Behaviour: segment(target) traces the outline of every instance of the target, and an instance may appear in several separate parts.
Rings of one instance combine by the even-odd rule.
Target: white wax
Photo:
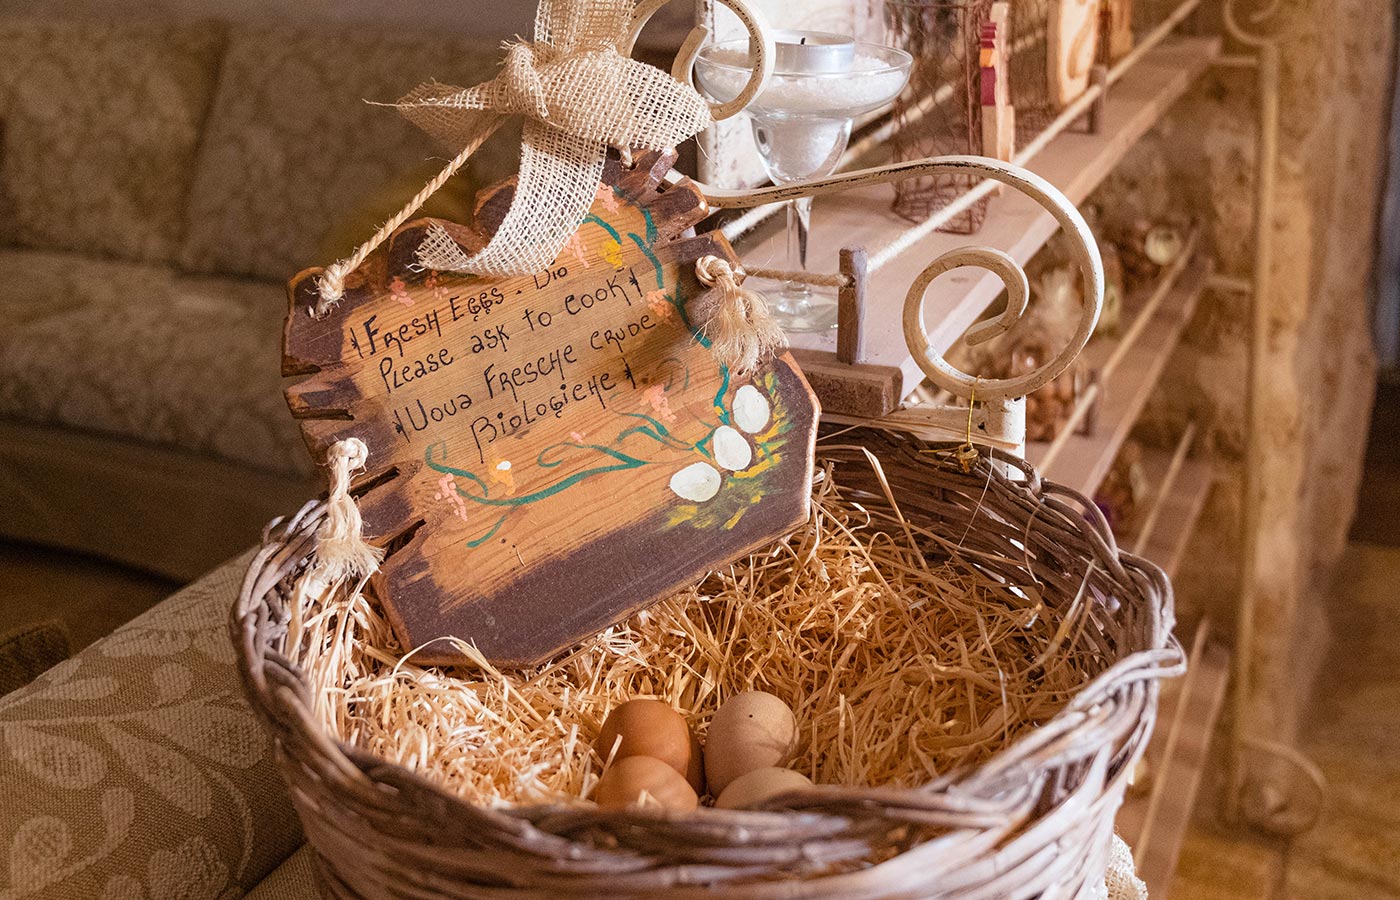
[[[749,107],[755,111],[764,111],[779,115],[808,115],[849,116],[873,109],[891,100],[903,86],[906,76],[904,71],[890,67],[886,59],[858,53],[849,71],[838,75],[774,74],[765,90]],[[718,100],[723,101],[736,97],[749,78],[746,50],[712,48],[706,51],[706,57],[721,66],[706,66],[702,60],[697,67],[702,86]]]

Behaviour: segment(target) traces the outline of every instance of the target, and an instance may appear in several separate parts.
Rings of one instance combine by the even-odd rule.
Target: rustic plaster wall
[[[1391,86],[1393,6],[1376,0],[1282,0],[1272,26],[1282,45],[1280,154],[1270,232],[1274,243],[1270,288],[1260,299],[1268,309],[1263,416],[1264,465],[1257,568],[1259,597],[1248,666],[1246,724],[1249,734],[1292,739],[1327,638],[1323,603],[1353,515],[1376,372],[1369,327],[1372,268]],[[1181,606],[1208,614],[1223,634],[1234,639],[1240,579],[1243,466],[1247,431],[1243,390],[1250,310],[1248,294],[1226,289],[1207,293],[1168,372],[1169,389],[1153,400],[1149,420],[1201,424],[1205,447],[1220,461],[1220,478],[1178,584]],[[1253,71],[1220,67],[1204,79],[1105,191],[1105,199],[1158,189],[1165,176],[1178,197],[1196,210],[1208,231],[1221,275],[1248,278],[1253,263],[1252,214],[1257,93]]]

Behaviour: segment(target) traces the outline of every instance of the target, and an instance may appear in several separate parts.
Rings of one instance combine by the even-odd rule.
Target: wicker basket
[[[1092,604],[1088,627],[1101,672],[1061,713],[980,768],[951,774],[917,790],[822,787],[788,797],[782,808],[750,813],[705,808],[689,815],[554,807],[491,809],[472,806],[408,771],[338,742],[312,715],[309,686],[283,654],[295,581],[313,548],[324,507],[311,503],[290,521],[275,523],[248,573],[230,624],[251,705],[274,735],[278,756],[319,865],[327,895],[338,898],[561,898],[565,897],[888,898],[1064,898],[1095,895],[1103,884],[1115,814],[1155,717],[1159,679],[1181,670],[1182,654],[1170,634],[1172,603],[1169,581],[1158,567],[1118,550],[1101,514],[1080,495],[1044,481],[1023,461],[1000,456],[1006,467],[983,458],[968,472],[931,460],[925,444],[902,434],[867,428],[845,433],[818,457],[835,461],[837,477],[868,506],[886,502],[857,444],[878,456],[906,516],[934,524],[961,541],[960,560],[995,578],[1040,580],[1046,604]]]

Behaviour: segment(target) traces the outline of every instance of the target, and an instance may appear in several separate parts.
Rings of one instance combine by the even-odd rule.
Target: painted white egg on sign
[[[683,499],[695,502],[704,502],[713,498],[718,492],[721,486],[722,479],[719,471],[706,462],[696,462],[685,467],[675,473],[670,480],[669,484],[672,491]]]
[[[748,467],[752,461],[752,449],[745,437],[731,426],[721,426],[716,430],[712,442],[714,457],[719,466],[730,471],[739,471]]]
[[[733,419],[738,428],[750,434],[758,433],[768,424],[771,413],[770,403],[754,385],[744,385],[737,390],[733,402]]]

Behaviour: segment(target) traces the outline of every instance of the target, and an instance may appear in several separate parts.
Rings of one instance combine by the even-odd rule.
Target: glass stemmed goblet
[[[827,33],[782,31],[777,33],[774,72],[766,88],[746,107],[756,144],[768,175],[775,184],[789,185],[829,175],[836,169],[847,145],[855,118],[890,103],[906,85],[912,58],[905,51]],[[801,281],[788,281],[771,297],[770,308],[776,320],[789,332],[819,332],[835,327],[837,303],[834,290],[816,288]],[[751,73],[747,38],[710,45],[701,51],[695,65],[698,86],[719,103],[734,99],[746,84]],[[812,199],[791,200],[788,207],[788,268],[805,272]]]

